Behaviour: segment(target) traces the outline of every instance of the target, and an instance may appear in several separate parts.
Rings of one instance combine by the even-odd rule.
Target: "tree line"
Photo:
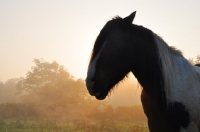
[[[34,59],[35,64],[27,73],[25,77],[10,79],[4,83],[0,82],[0,118],[7,119],[13,118],[22,119],[56,119],[68,121],[72,120],[83,119],[93,119],[97,120],[110,119],[124,121],[138,120],[143,121],[147,121],[145,116],[141,105],[137,106],[119,106],[115,107],[109,104],[106,100],[102,101],[98,101],[93,97],[89,95],[87,89],[86,89],[84,80],[80,79],[75,79],[63,66],[58,64],[56,61],[48,62],[42,59]],[[193,64],[200,63],[200,55],[198,55],[195,61],[193,58],[189,58],[189,61]]]
[[[63,66],[58,64],[56,61],[48,62],[42,59],[34,59],[35,65],[27,72],[26,76],[18,79],[11,79],[4,83],[0,83],[1,96],[2,98],[4,94],[8,98],[7,102],[11,101],[8,99],[13,99],[12,103],[6,103],[1,100],[0,109],[0,118],[7,119],[13,118],[26,120],[29,119],[57,119],[65,121],[89,119],[97,120],[110,119],[125,120],[123,121],[134,120],[147,120],[143,113],[142,106],[123,106],[113,107],[112,105],[108,104],[106,100],[102,101],[98,101],[93,97],[89,95],[85,85],[85,82],[81,79],[75,79]]]

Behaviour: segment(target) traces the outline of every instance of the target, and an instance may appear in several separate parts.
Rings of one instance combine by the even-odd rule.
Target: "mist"
[[[39,126],[41,127],[41,121],[44,125],[41,130],[49,130],[58,129],[56,126],[50,129],[48,123],[57,123],[64,126],[60,127],[59,130],[66,130],[65,125],[73,131],[81,130],[84,131],[89,128],[95,131],[103,129],[107,131],[122,129],[117,125],[119,122],[125,125],[123,130],[135,129],[135,123],[132,125],[126,123],[131,122],[143,122],[136,127],[142,130],[147,129],[146,118],[143,112],[140,100],[140,90],[137,84],[137,80],[132,76],[119,83],[105,100],[100,101],[89,95],[83,79],[77,79],[71,74],[70,74],[66,68],[55,61],[49,62],[42,59],[34,59],[34,65],[27,70],[26,76],[17,78],[10,79],[5,82],[0,82],[0,119],[4,124],[5,131],[6,130],[22,129],[24,127],[36,131]],[[30,122],[38,127],[33,128],[28,124],[31,123]],[[110,129],[104,127],[113,124]],[[98,124],[102,125],[100,129]]]

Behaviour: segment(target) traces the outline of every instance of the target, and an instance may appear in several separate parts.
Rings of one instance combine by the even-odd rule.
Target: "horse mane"
[[[117,15],[118,16],[113,17],[112,20],[121,20],[122,18],[121,17]]]
[[[178,50],[177,48],[173,46],[169,46],[169,50],[170,49],[172,54],[183,57],[183,55],[182,51]]]
[[[158,54],[161,61],[162,66],[161,68],[163,73],[164,83],[164,87],[166,94],[167,98],[169,99],[172,97],[171,90],[176,87],[175,84],[178,78],[182,76],[180,72],[182,70],[186,71],[186,70],[191,72],[192,73],[191,80],[195,80],[200,77],[197,75],[196,71],[192,64],[184,57],[181,51],[172,46],[170,46],[160,37],[156,34],[154,34],[155,41],[158,49]],[[199,87],[199,84],[195,84],[198,85]],[[200,65],[196,65],[199,66],[200,66]]]
[[[171,95],[171,91],[170,88],[173,87],[174,83],[173,85],[173,80],[175,80],[175,67],[174,60],[175,58],[173,57],[178,56],[183,57],[182,53],[174,47],[167,46],[169,45],[160,37],[156,34],[154,34],[155,41],[157,48],[159,57],[161,61],[162,67],[161,67],[162,69],[164,81],[164,88],[166,91],[165,90],[166,94],[167,98],[168,97]]]

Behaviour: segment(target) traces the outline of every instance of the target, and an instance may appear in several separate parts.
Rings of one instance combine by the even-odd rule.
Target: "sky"
[[[195,58],[200,52],[200,0],[167,0],[169,1],[157,0],[101,0],[97,1],[85,0],[9,0],[0,0],[0,81],[4,82],[11,78],[25,77],[27,72],[34,66],[33,62],[34,58],[43,59],[49,62],[56,61],[61,65],[62,65],[76,78],[85,78],[86,76],[88,63],[95,39],[106,22],[116,15],[123,17],[127,16],[133,12],[137,11],[135,19],[133,23],[138,25],[142,25],[150,29],[164,39],[170,46],[174,46],[181,50],[186,58]]]

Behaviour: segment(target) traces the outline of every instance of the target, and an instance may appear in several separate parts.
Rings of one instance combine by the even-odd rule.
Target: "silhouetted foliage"
[[[196,60],[195,60],[192,58],[187,59],[194,65],[196,64],[200,64],[200,55],[197,55],[196,58]]]
[[[198,64],[200,64],[200,55],[197,55],[195,63]]]
[[[84,103],[83,100],[85,100],[86,96],[88,95],[85,87],[84,81],[80,79],[76,80],[74,78],[65,68],[54,61],[50,63],[43,60],[35,59],[34,58],[35,65],[31,69],[26,75],[26,77],[20,79],[19,83],[17,85],[18,94],[22,94],[24,99],[24,102],[30,103],[51,104],[63,105],[64,104],[77,104]]]

